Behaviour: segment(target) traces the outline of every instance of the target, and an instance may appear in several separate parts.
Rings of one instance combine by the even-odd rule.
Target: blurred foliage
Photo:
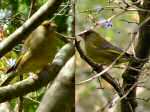
[[[30,7],[32,0],[0,0],[0,25],[2,28],[1,32],[0,33],[4,35],[0,35],[0,39],[2,40],[12,33],[25,22],[28,18],[30,10]],[[70,1],[68,0],[64,0],[64,2],[60,7],[58,10],[58,13],[55,14],[48,18],[46,19],[51,19],[52,17],[54,22],[55,21],[58,27],[58,32],[67,34],[68,26],[68,17],[70,18],[69,14],[70,8]],[[23,41],[22,44],[17,45],[12,51],[8,53],[3,57],[1,58],[0,65],[0,82],[6,78],[5,71],[6,73],[7,69],[14,65],[16,62],[16,61],[22,52],[23,48],[22,50]],[[44,86],[43,88],[35,92],[33,92],[24,96],[24,112],[35,112],[40,102],[40,101],[46,90],[46,89]],[[47,2],[47,0],[35,0],[34,8],[33,9],[33,13],[37,11],[43,4]],[[9,102],[12,109],[12,110],[16,111],[16,110],[18,99],[14,99]],[[16,78],[10,83],[14,83],[18,81],[18,78]],[[61,40],[60,45],[57,45],[59,50],[61,45],[64,44]],[[24,77],[25,78],[29,77],[28,76]]]
[[[57,32],[64,33],[67,31],[68,27],[67,21],[65,20],[68,20],[69,15],[70,17],[69,12],[71,7],[70,6],[70,1],[65,0],[67,1],[63,4],[62,5],[59,10],[60,10],[59,13],[56,14],[55,17],[56,15],[55,19],[54,19],[58,26],[57,30],[59,31]],[[63,10],[64,9],[66,10]]]
[[[105,81],[101,79],[100,82],[95,80],[90,83],[76,87],[76,112],[97,112],[108,104],[114,96],[115,92],[113,88]],[[98,21],[102,19],[107,19],[116,14],[119,14],[122,10],[114,7],[119,7],[118,3],[122,0],[77,0],[76,5],[76,27],[77,33],[93,26],[94,24],[93,20]],[[27,20],[30,10],[30,5],[32,0],[0,0],[0,24],[3,28],[4,37],[0,37],[0,39],[5,38],[13,32]],[[129,44],[130,38],[129,34],[132,30],[136,28],[139,20],[138,15],[136,11],[132,11],[123,13],[116,17],[112,21],[112,28],[94,28],[109,41],[118,46],[124,48]],[[71,9],[70,0],[63,0],[65,1],[61,6],[58,11],[60,13],[56,13],[47,19],[53,18],[58,26],[58,31],[62,33],[66,34],[71,31],[71,24],[72,20],[70,8]],[[22,48],[22,44],[17,46],[10,52],[3,57],[0,62],[0,81],[6,78],[5,71],[11,66],[12,66],[20,55]],[[149,76],[149,69],[146,70],[148,71],[144,71],[143,74],[147,74],[146,76],[140,79],[140,81],[145,81],[142,84],[148,88],[146,89],[141,88],[140,86],[137,92],[139,99],[138,100],[139,104],[138,109],[142,111],[147,112],[150,110],[150,105],[149,101],[142,100],[143,98],[148,99],[149,91],[148,87],[150,83],[148,76]],[[46,89],[42,87],[39,91],[33,92],[25,96],[25,102],[24,106],[25,108],[25,112],[35,112],[36,109]],[[87,79],[89,77],[94,74],[89,66],[80,58],[77,53],[76,62],[76,82]],[[114,77],[122,84],[122,80],[120,74],[124,71],[121,67],[125,68],[123,64],[120,68],[113,68],[108,72]],[[35,12],[48,0],[36,0],[35,7],[33,12]],[[119,100],[115,106],[108,106],[106,111],[110,109],[114,112],[119,112],[118,108]],[[17,99],[10,100],[11,107],[14,111],[17,103]],[[149,62],[146,66],[150,67]],[[17,81],[16,78],[13,82]],[[103,10],[104,7],[107,10]],[[101,90],[100,88],[105,88]],[[143,79],[147,79],[146,81]],[[100,85],[101,82],[102,87]],[[125,5],[120,4],[123,6]]]
[[[101,19],[107,19],[114,15],[118,14],[121,12],[120,9],[116,8],[116,9],[113,7],[118,7],[118,5],[116,3],[112,2],[113,3],[108,3],[108,1],[103,1],[105,0],[99,1],[97,0],[93,2],[94,1],[79,0],[77,4],[77,23],[80,25],[77,25],[77,30],[80,31],[90,28],[94,24],[92,20],[93,17],[96,21],[99,21]],[[112,28],[107,29],[103,28],[97,28],[96,30],[100,32],[100,34],[113,43],[122,48],[124,48],[127,44],[129,42],[130,38],[128,34],[131,31],[129,30],[136,27],[136,24],[134,23],[129,23],[122,20],[125,20],[134,22],[138,22],[138,17],[136,12],[127,12],[122,14],[121,14],[112,20]],[[104,10],[102,9],[105,8]]]

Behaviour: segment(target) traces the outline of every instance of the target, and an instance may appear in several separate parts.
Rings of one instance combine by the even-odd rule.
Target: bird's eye
[[[48,23],[44,24],[45,27],[48,28],[50,27],[50,23]]]

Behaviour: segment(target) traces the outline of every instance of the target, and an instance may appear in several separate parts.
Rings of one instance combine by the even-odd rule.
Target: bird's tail
[[[16,66],[15,65],[11,67],[6,71],[7,74],[11,72],[16,70]]]

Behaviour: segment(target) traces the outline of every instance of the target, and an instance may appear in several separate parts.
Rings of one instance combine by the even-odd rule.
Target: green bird
[[[31,72],[36,73],[38,72],[49,63],[51,63],[57,51],[57,46],[59,41],[58,40],[57,35],[55,31],[56,31],[56,24],[50,21],[45,21],[33,31],[25,41],[24,46],[25,51],[22,54],[19,58],[16,64],[7,71],[7,73],[11,72],[12,71],[16,71],[18,73],[26,73]]]
[[[78,36],[80,36],[82,38],[81,43],[82,44],[81,47],[83,51],[90,59],[99,64],[109,65],[110,64],[124,51],[118,47],[117,47],[113,45],[105,39],[97,32],[91,29],[84,31],[79,34]],[[130,54],[126,53],[119,59],[121,60],[118,60],[116,64],[118,64],[126,62],[130,60],[131,56]]]

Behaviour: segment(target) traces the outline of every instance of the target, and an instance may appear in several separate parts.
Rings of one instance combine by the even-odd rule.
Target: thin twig
[[[36,100],[33,99],[33,98],[25,96],[25,97],[22,98],[27,99],[33,102],[34,103],[40,104],[40,102]]]
[[[76,28],[75,27],[76,23],[76,19],[75,14],[76,16],[75,12],[76,14],[75,9],[75,0],[72,0],[72,19],[73,17],[72,26],[72,37],[75,37],[76,35]]]
[[[98,73],[102,71],[103,69],[102,65],[100,65],[94,62],[89,58],[88,59],[88,55],[87,57],[81,49],[79,43],[80,42],[75,39],[75,45],[79,53],[81,58],[85,60],[94,70],[95,71]],[[101,77],[111,85],[117,92],[120,97],[123,96],[123,93],[120,86],[116,80],[110,75],[108,75],[110,74],[106,72],[106,73],[101,75]]]
[[[24,100],[23,96],[19,96],[18,103],[18,112],[22,112],[23,110],[23,100]],[[19,77],[19,81],[22,81],[23,79],[23,75],[20,75]]]
[[[130,47],[134,41],[135,39],[135,37],[138,31],[136,29],[135,32],[131,33],[131,37],[132,37],[130,42],[127,47],[114,61],[106,68],[102,71],[96,75],[92,77],[89,78],[89,79],[82,81],[76,84],[83,84],[88,82],[99,77],[100,76],[105,73],[113,67],[116,63],[126,52]],[[138,30],[146,23],[150,20],[150,16],[144,20],[138,27]],[[144,61],[148,59],[140,59],[135,56],[138,62],[139,61]],[[110,19],[114,18],[116,16],[112,16]]]
[[[109,70],[113,67],[120,58],[124,55],[131,45],[134,40],[134,38],[132,38],[132,39],[127,47],[115,60],[106,68],[96,75],[94,76],[89,78],[89,79],[82,81],[76,84],[83,84],[93,80],[97,78],[108,71]],[[132,34],[135,35],[137,34]]]
[[[62,12],[69,6],[70,6],[69,3],[71,2],[68,1],[66,5],[61,9],[59,10],[57,14],[53,14],[55,15],[50,19],[52,21],[53,20]]]
[[[28,16],[29,19],[34,12],[35,4],[36,0],[31,0],[30,10]]]

